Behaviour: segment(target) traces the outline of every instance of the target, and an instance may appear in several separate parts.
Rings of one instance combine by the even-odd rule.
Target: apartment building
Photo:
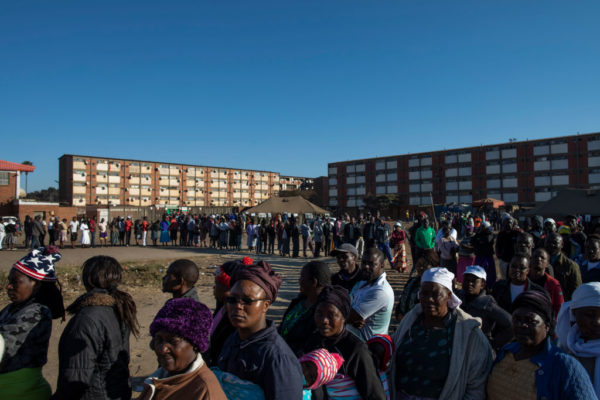
[[[314,179],[305,177],[285,176],[280,176],[280,191],[286,191],[305,190],[314,188]]]
[[[500,144],[394,156],[328,163],[327,204],[331,207],[360,207],[364,205],[363,197],[368,193],[398,195],[401,206],[413,206],[446,203],[467,203],[486,197],[501,199],[507,203],[531,204],[548,200],[563,188],[600,188],[600,133],[586,134],[525,141],[516,141]]]
[[[66,154],[59,157],[59,187],[60,201],[74,206],[99,205],[157,206],[182,207],[205,206],[251,207],[278,194],[280,187],[280,174],[276,172],[238,169],[147,161]]]

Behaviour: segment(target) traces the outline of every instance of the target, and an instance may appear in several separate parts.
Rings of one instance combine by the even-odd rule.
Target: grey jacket
[[[48,347],[52,328],[52,317],[49,308],[39,303],[30,300],[20,304],[10,303],[0,313],[0,334],[3,338],[5,343],[5,349],[3,357],[0,363],[0,373],[12,372],[24,368],[32,368],[41,367],[46,364]]]
[[[438,400],[481,400],[486,398],[486,382],[493,363],[493,352],[488,340],[481,330],[479,319],[473,317],[457,307],[458,313],[452,347],[449,372]],[[422,311],[421,306],[417,304],[402,320],[392,338],[397,348]],[[398,398],[395,392],[395,357],[393,357],[389,375],[391,396],[392,400]]]

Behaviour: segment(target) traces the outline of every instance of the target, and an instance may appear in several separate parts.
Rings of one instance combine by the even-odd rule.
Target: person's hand
[[[362,319],[360,320],[356,320],[351,322],[351,325],[358,329],[364,328],[366,321]]]

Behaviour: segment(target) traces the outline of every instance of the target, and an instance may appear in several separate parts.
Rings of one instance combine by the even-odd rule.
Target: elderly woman
[[[334,397],[338,387],[355,386],[356,391],[360,394],[361,398],[367,400],[386,400],[386,395],[372,357],[366,344],[346,329],[346,322],[350,315],[351,309],[351,301],[346,289],[340,286],[334,285],[324,287],[318,297],[314,317],[317,330],[308,340],[305,349],[306,353],[318,349],[323,348],[332,353],[339,353],[344,361],[335,379],[326,386],[313,391],[313,399],[321,399]]]
[[[292,300],[283,316],[281,324],[279,328],[279,332],[282,337],[297,356],[304,354],[303,350],[306,343],[306,338],[310,336],[316,329],[314,318],[315,309],[318,296],[322,289],[326,286],[330,284],[331,273],[328,264],[318,261],[311,261],[303,266],[299,278],[300,293],[296,298]]]
[[[416,276],[409,278],[403,289],[402,293],[395,309],[395,318],[399,323],[405,315],[418,303],[418,296],[417,296],[420,286],[422,274],[428,269],[439,265],[439,256],[432,250],[424,251],[422,256],[417,259],[414,265],[414,269],[416,272]]]
[[[600,282],[591,282],[582,285],[576,289],[570,302],[564,303],[558,318],[557,334],[560,343],[560,347],[572,354],[584,367],[591,379],[596,395],[600,397],[600,331],[599,327],[600,315]]]
[[[212,400],[217,399],[226,400],[226,396],[213,372],[207,367],[200,353],[208,349],[208,338],[212,322],[212,315],[207,306],[190,298],[176,298],[167,302],[158,313],[150,326],[150,333],[152,337],[151,346],[156,354],[160,368],[146,379],[144,389],[138,400],[184,399],[189,400]]]
[[[562,351],[551,342],[554,332],[554,322],[551,299],[546,292],[534,291],[525,291],[518,296],[512,304],[512,313],[513,327],[516,341],[504,347],[498,355],[487,383],[487,395],[489,400],[503,399],[597,399],[587,373],[578,361]]]
[[[266,319],[266,314],[269,307],[275,300],[281,283],[281,277],[274,272],[268,263],[261,261],[256,264],[237,269],[231,278],[231,291],[226,299],[228,316],[231,323],[236,330],[226,341],[217,363],[220,370],[236,375],[240,379],[250,381],[263,389],[266,400],[286,400],[302,398],[302,371],[297,358],[278,333],[272,321]]]
[[[14,264],[9,273],[6,288],[10,302],[0,313],[0,396],[4,399],[15,399],[44,400],[49,398],[51,393],[50,386],[42,375],[42,367],[47,361],[47,352],[52,329],[52,320],[60,317],[64,318],[64,309],[62,296],[57,284],[54,263],[62,257],[55,246],[37,248]]]
[[[393,399],[442,399],[449,400],[485,398],[485,382],[493,360],[492,349],[486,336],[481,332],[479,321],[457,307],[462,303],[452,291],[452,280],[455,276],[445,268],[436,267],[423,272],[419,294],[419,303],[402,320],[393,337],[396,348],[390,374]]]

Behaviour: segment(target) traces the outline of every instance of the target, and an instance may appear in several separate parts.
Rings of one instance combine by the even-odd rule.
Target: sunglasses
[[[240,297],[240,298],[232,296],[228,296],[227,298],[226,296],[226,303],[232,305],[236,305],[240,303],[244,305],[248,306],[256,302],[269,300],[264,298],[258,299],[254,299],[247,297]]]

